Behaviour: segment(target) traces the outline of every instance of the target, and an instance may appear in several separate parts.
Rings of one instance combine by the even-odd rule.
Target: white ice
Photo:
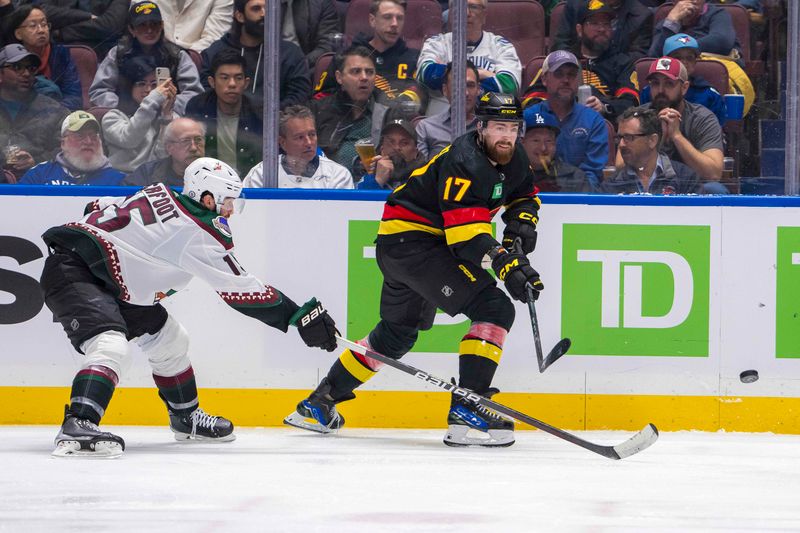
[[[516,445],[503,449],[452,449],[441,444],[442,431],[344,429],[336,436],[324,436],[287,428],[237,428],[238,439],[233,443],[181,444],[174,441],[168,428],[106,426],[126,439],[127,449],[122,458],[107,460],[50,458],[55,427],[5,427],[0,427],[0,532],[194,532],[375,532],[660,531],[800,531],[800,436],[688,432],[664,433],[651,449],[621,461],[612,461],[540,432],[518,430]],[[614,445],[631,435],[627,432],[577,432],[583,438]]]

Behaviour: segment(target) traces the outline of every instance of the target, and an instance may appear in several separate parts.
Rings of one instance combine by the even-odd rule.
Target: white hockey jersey
[[[95,202],[96,209],[78,221],[50,229],[42,236],[48,245],[55,244],[80,256],[96,276],[112,289],[120,300],[137,305],[153,305],[163,298],[183,288],[195,277],[203,279],[231,306],[270,325],[286,331],[290,317],[298,309],[297,305],[275,288],[265,285],[241,266],[233,255],[234,247],[231,231],[225,218],[159,183],[147,187],[127,198],[101,198]]]
[[[499,35],[484,31],[481,39],[477,46],[467,46],[467,58],[479,69],[484,69],[497,74],[504,73],[512,75],[518,89],[521,82],[522,66],[515,48],[511,42]],[[452,43],[452,32],[431,36],[424,43],[417,62],[417,73],[423,72],[425,63],[431,62],[445,64],[452,61],[453,54]]]

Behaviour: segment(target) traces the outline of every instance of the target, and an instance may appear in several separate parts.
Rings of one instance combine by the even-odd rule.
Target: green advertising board
[[[777,227],[776,287],[776,358],[800,358],[800,227]]]
[[[563,224],[562,335],[572,339],[571,355],[666,356],[708,357],[709,352],[709,298],[710,226],[586,224]]]

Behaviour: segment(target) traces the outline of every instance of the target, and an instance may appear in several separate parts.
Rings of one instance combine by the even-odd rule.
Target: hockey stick
[[[563,356],[569,349],[572,341],[568,338],[563,338],[551,349],[546,358],[543,355],[538,320],[535,307],[536,294],[530,283],[526,283],[527,302],[533,335],[535,348],[539,370],[541,374],[551,365]],[[517,238],[514,242],[513,247],[514,252],[523,255],[521,239]]]
[[[593,443],[494,401],[464,388],[459,387],[443,379],[431,375],[414,367],[379,353],[341,337],[337,336],[337,341],[347,348],[370,358],[374,359],[446,391],[461,396],[472,403],[482,405],[502,414],[535,427],[552,435],[610,459],[618,460],[635,454],[652,445],[658,438],[658,430],[653,424],[649,424],[632,437],[622,443],[615,446],[606,446]]]

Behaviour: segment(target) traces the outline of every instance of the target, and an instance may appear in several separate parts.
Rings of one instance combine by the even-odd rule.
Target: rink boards
[[[543,195],[538,247],[531,259],[546,285],[537,307],[545,352],[564,335],[574,341],[570,354],[542,374],[537,370],[527,308],[520,303],[494,384],[504,392],[497,399],[550,423],[573,429],[630,429],[651,421],[664,430],[688,429],[800,433],[800,203],[795,199],[634,198]],[[344,192],[250,191],[244,212],[232,219],[237,258],[250,271],[300,303],[315,295],[330,310],[343,334],[354,340],[366,334],[376,321],[381,277],[375,263],[373,239],[383,208],[382,194],[360,195]],[[68,189],[85,196],[46,196],[37,188],[13,189],[28,196],[9,195],[5,187],[0,195],[0,335],[3,371],[0,376],[1,423],[56,423],[69,396],[68,386],[80,360],[38,296],[38,279],[46,252],[39,236],[48,227],[78,218],[88,200],[109,190]],[[196,280],[163,303],[188,329],[192,340],[191,353],[204,408],[223,413],[240,425],[275,426],[325,374],[336,355],[305,348],[294,330],[285,335],[231,310],[202,282]],[[357,400],[341,405],[350,425],[366,427],[443,427],[448,398],[401,373],[386,368],[362,388]],[[165,418],[144,358],[134,346],[132,361],[108,410],[107,422],[121,424],[163,424]],[[457,345],[467,326],[466,318],[441,315],[404,360],[444,379],[457,374]],[[751,385],[739,382],[740,371],[756,368],[761,378]],[[65,189],[46,189],[47,193],[65,194]]]

